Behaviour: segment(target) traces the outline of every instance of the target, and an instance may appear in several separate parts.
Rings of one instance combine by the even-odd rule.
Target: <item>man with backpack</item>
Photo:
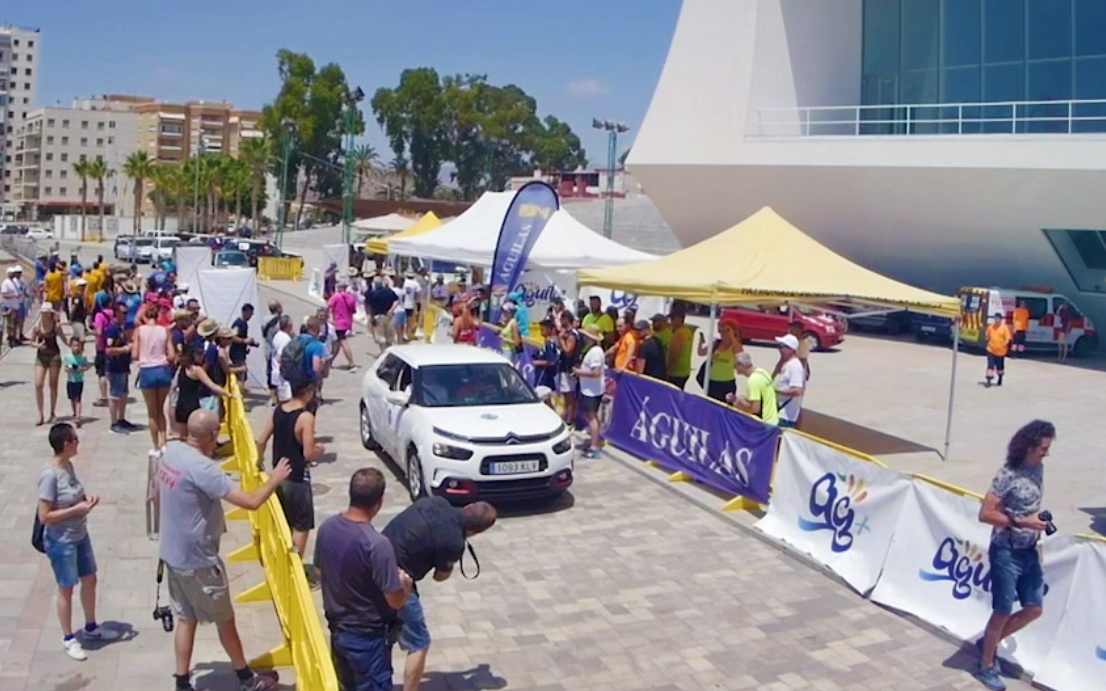
[[[266,380],[270,395],[271,403],[275,405],[278,400],[277,388],[273,382],[274,338],[281,329],[280,325],[283,309],[280,302],[275,300],[270,302],[268,306],[270,317],[262,327],[262,334],[265,345],[266,361],[267,365],[266,374]]]
[[[305,375],[319,386],[322,382],[330,363],[326,345],[319,339],[320,329],[320,320],[314,316],[308,318],[303,332],[284,347],[280,359],[280,373],[284,381],[290,382]],[[311,413],[316,413],[320,399],[315,395],[307,406]]]
[[[751,356],[747,351],[737,354],[736,363],[736,369],[739,374],[747,378],[747,390],[745,395],[731,395],[730,402],[738,409],[760,419],[767,424],[778,426],[780,421],[777,395],[771,374],[762,368],[755,368]]]

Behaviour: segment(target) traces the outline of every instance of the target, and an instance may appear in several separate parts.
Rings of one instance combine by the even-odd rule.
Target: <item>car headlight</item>
[[[455,460],[469,460],[473,455],[473,451],[459,447],[441,443],[434,443],[432,449],[434,455],[443,458]]]
[[[556,443],[552,448],[553,452],[558,455],[566,453],[570,451],[572,447],[572,437],[567,435],[564,439]]]

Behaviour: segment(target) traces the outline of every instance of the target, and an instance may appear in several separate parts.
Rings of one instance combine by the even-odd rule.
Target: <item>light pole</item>
[[[290,118],[284,118],[281,123],[285,133],[282,144],[282,153],[277,230],[275,239],[277,247],[281,249],[286,219],[286,207],[285,202],[289,161],[291,153],[292,145],[296,130],[295,121]]]
[[[614,209],[614,183],[615,169],[617,162],[617,141],[618,135],[629,131],[629,127],[623,123],[597,119],[593,119],[592,127],[599,130],[604,130],[608,132],[608,151],[606,197],[604,217],[603,235],[608,238],[612,238]]]
[[[346,141],[344,155],[343,202],[343,242],[348,245],[351,240],[351,226],[353,219],[353,202],[354,158],[353,154],[354,142],[354,131],[356,124],[356,115],[359,111],[357,104],[363,100],[365,95],[361,87],[357,87],[347,94],[345,119]]]
[[[200,232],[198,228],[199,222],[199,197],[200,175],[200,163],[202,155],[205,153],[205,143],[202,133],[199,137],[196,151],[195,166],[195,179],[194,196],[193,219],[193,233]]]

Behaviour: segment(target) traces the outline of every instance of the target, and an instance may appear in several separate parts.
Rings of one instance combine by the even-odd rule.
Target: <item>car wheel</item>
[[[802,339],[809,344],[811,351],[818,351],[822,348],[820,339],[816,333],[808,331],[802,335]]]
[[[1085,336],[1081,336],[1074,345],[1072,349],[1072,354],[1078,358],[1084,358],[1090,355],[1097,344],[1095,343],[1089,338]]]
[[[362,445],[369,450],[375,450],[379,449],[379,445],[375,439],[372,429],[372,425],[368,410],[363,402],[360,406],[360,433]]]
[[[412,448],[408,454],[406,473],[406,479],[410,498],[413,503],[426,495],[425,485],[423,475],[423,471],[418,453]]]

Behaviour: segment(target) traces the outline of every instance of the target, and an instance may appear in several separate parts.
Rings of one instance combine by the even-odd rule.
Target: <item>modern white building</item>
[[[19,205],[25,217],[38,218],[60,214],[79,214],[82,202],[82,181],[73,168],[75,163],[103,158],[110,173],[104,182],[106,215],[133,214],[133,183],[122,171],[126,158],[137,149],[139,118],[130,101],[115,101],[108,99],[75,100],[70,108],[50,107],[30,111],[15,132],[10,166],[13,170],[11,202]],[[88,211],[94,213],[98,210],[98,180],[88,179],[86,204]]]
[[[1047,285],[1064,293],[1101,325],[1106,323],[1106,0],[684,0],[668,58],[627,165],[685,246],[715,234],[767,205],[835,250],[874,269],[922,287],[950,293],[962,285]]]
[[[0,25],[0,209],[11,201],[11,179],[13,172],[9,163],[13,152],[15,131],[25,120],[29,111],[36,107],[42,33],[37,29]]]

